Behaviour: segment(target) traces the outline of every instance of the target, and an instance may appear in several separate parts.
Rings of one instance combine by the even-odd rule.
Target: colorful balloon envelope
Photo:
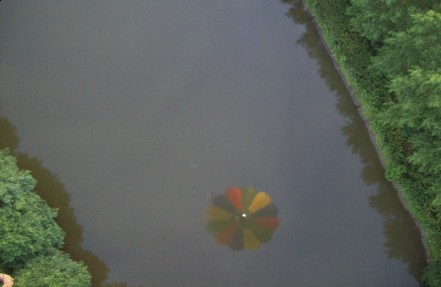
[[[213,205],[208,209],[208,229],[214,236],[217,242],[221,245],[229,246],[232,250],[257,250],[262,244],[270,241],[274,232],[279,227],[278,211],[277,207],[271,202],[271,198],[267,193],[250,188],[242,188],[234,187],[227,190],[224,194],[216,196],[213,201]]]

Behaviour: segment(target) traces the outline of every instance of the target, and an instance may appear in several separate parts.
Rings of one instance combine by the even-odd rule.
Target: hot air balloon
[[[271,198],[267,193],[250,188],[242,188],[234,187],[229,189],[223,194],[215,197],[212,206],[207,210],[208,221],[207,228],[214,236],[218,244],[227,246],[234,250],[257,250],[262,244],[270,241],[274,232],[279,227],[278,211],[277,207],[271,202]]]

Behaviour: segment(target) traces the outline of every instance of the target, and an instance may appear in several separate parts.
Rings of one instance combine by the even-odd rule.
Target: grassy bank
[[[397,186],[406,205],[421,227],[430,260],[422,279],[426,285],[432,287],[441,286],[441,210],[437,201],[440,193],[438,177],[440,160],[436,145],[425,149],[418,141],[424,141],[424,128],[418,127],[413,129],[406,117],[410,112],[405,110],[408,105],[400,96],[400,92],[405,93],[413,87],[407,87],[412,82],[414,70],[410,69],[408,74],[400,75],[401,71],[394,72],[391,65],[385,66],[386,56],[392,57],[399,52],[390,50],[397,38],[406,34],[398,29],[407,29],[405,24],[399,23],[395,26],[389,23],[378,23],[379,27],[375,31],[375,23],[371,25],[366,24],[373,16],[366,14],[364,19],[356,19],[350,11],[358,7],[351,7],[355,1],[343,0],[305,0],[305,4],[312,15],[328,48],[339,68],[353,95],[361,106],[363,114],[368,123],[386,169],[386,177]],[[415,21],[406,10],[396,18],[405,23],[410,23],[407,31],[412,32],[411,24]],[[430,141],[437,141],[436,132],[430,131]],[[414,119],[419,117],[418,110],[411,110]],[[392,60],[399,62],[408,59],[404,56]],[[418,64],[408,65],[418,71]],[[361,28],[357,30],[354,26],[358,21]],[[434,164],[430,166],[426,163],[433,160]],[[408,11],[420,11],[414,7]],[[423,118],[422,122],[427,123],[429,119]],[[422,85],[414,84],[420,90]],[[385,27],[391,30],[381,31]],[[438,86],[433,91],[437,94]],[[429,155],[420,156],[424,152]],[[420,100],[415,95],[414,100]],[[425,12],[421,7],[421,13]],[[435,78],[431,73],[431,79]],[[439,113],[433,117],[439,117]],[[383,1],[372,1],[378,3]]]

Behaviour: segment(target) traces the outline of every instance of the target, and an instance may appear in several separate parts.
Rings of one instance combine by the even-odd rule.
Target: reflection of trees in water
[[[316,60],[319,65],[319,74],[325,81],[330,90],[335,92],[338,100],[337,107],[340,113],[346,120],[346,124],[341,129],[346,138],[346,144],[355,153],[359,155],[364,165],[361,175],[364,182],[369,185],[374,184],[378,186],[377,192],[369,197],[369,204],[383,216],[384,223],[383,232],[386,238],[385,251],[389,257],[400,260],[408,265],[408,271],[419,280],[422,269],[426,262],[425,254],[418,229],[409,213],[405,210],[394,188],[384,177],[384,170],[371,141],[368,130],[363,121],[343,82],[335,68],[331,59],[322,45],[319,36],[313,24],[311,17],[306,13],[301,0],[281,0],[291,6],[287,14],[297,24],[303,24],[306,30],[296,43],[305,47],[310,57]]]
[[[0,149],[8,147],[17,159],[18,166],[23,169],[30,170],[33,176],[38,182],[36,188],[36,192],[47,202],[50,207],[58,208],[57,224],[66,232],[64,250],[71,255],[74,260],[81,260],[87,265],[92,275],[92,280],[93,286],[114,287],[123,287],[128,286],[124,283],[118,283],[104,284],[109,270],[105,264],[91,252],[82,248],[81,244],[83,231],[81,226],[77,222],[73,210],[69,205],[70,201],[69,195],[65,190],[63,185],[55,175],[45,168],[40,160],[30,156],[26,153],[16,151],[19,141],[15,127],[4,117],[0,116]]]

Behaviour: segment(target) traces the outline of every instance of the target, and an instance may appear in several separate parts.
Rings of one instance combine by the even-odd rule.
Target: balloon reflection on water
[[[229,189],[223,194],[219,195],[214,198],[212,206],[208,209],[208,221],[207,228],[214,236],[216,241],[221,245],[225,245],[234,250],[257,250],[261,245],[270,241],[274,232],[279,227],[278,211],[277,207],[271,202],[271,198],[267,193],[250,188],[242,188],[234,187]]]

